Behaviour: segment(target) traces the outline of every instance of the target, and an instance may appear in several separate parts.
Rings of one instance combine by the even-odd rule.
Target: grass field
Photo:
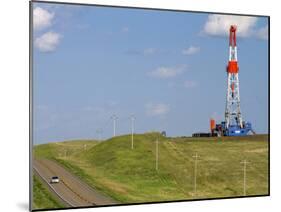
[[[268,136],[264,135],[230,138],[225,137],[219,138],[166,138],[157,133],[148,133],[146,134],[139,134],[134,136],[134,150],[131,149],[131,139],[130,135],[119,136],[99,143],[92,141],[75,141],[55,143],[40,145],[34,147],[34,154],[37,158],[42,157],[55,160],[93,187],[121,202],[128,203],[162,201],[225,197],[239,196],[243,196],[243,160],[249,161],[247,168],[246,189],[247,195],[264,195],[268,194]],[[198,153],[197,174],[197,192],[194,194],[194,160],[193,156]],[[156,139],[159,138],[159,164],[158,171],[155,170],[156,146]]]
[[[45,185],[42,184],[42,183],[37,176],[33,175],[33,209],[53,208],[61,208],[65,206],[59,202],[56,198],[52,196],[50,192]]]

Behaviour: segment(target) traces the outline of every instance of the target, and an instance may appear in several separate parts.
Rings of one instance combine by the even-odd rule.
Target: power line
[[[98,140],[101,141],[102,140],[102,136],[101,136],[103,132],[103,130],[101,129],[97,129],[96,132],[98,136]]]
[[[196,196],[197,190],[197,160],[199,157],[197,153],[193,156],[191,157],[195,158],[194,164],[195,162],[194,167],[194,196]]]
[[[155,167],[156,171],[158,171],[158,137],[156,140],[156,154]]]
[[[116,135],[116,122],[118,118],[114,113],[111,117],[111,118],[113,121],[113,137],[117,136]]]
[[[136,119],[134,115],[131,115],[130,119],[131,117],[131,149],[134,149],[134,125],[135,119]]]

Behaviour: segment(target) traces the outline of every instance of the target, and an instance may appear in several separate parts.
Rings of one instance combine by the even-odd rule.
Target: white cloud
[[[123,27],[121,31],[125,33],[129,32],[129,27]]]
[[[90,106],[86,106],[82,108],[83,111],[92,112],[102,112],[105,110],[103,108]]]
[[[265,40],[269,39],[268,38],[268,26],[267,26],[260,28],[257,32],[257,38]]]
[[[254,31],[254,28],[257,22],[258,18],[255,17],[231,15],[209,15],[204,27],[203,30],[204,33],[209,35],[216,36],[228,35],[229,31],[230,25],[236,25],[237,27],[237,36],[246,37],[248,37],[252,35]]]
[[[184,83],[184,87],[188,88],[192,88],[198,86],[198,83],[194,81],[188,80],[187,79]]]
[[[50,52],[55,50],[59,43],[61,38],[61,35],[55,32],[48,32],[46,33],[45,33],[39,37],[35,39],[35,47],[39,49],[42,52]]]
[[[59,43],[62,36],[58,33],[50,31],[43,34],[36,38],[34,44],[37,49],[42,52],[50,52],[55,50]],[[46,28],[52,26],[52,22],[54,18],[55,14],[50,12],[47,10],[40,7],[36,7],[33,11],[33,26],[34,30],[41,30]]]
[[[34,30],[40,30],[48,27],[52,25],[52,21],[54,17],[54,13],[51,13],[46,10],[39,7],[36,7],[33,11],[33,26]]]
[[[174,88],[176,85],[176,83],[174,82],[168,82],[167,86],[171,88]]]
[[[200,51],[200,47],[192,46],[189,47],[189,48],[182,50],[182,54],[185,55],[192,55],[198,53]]]
[[[146,110],[146,114],[150,116],[159,116],[167,114],[170,110],[169,105],[168,105],[161,103],[152,104],[154,103],[149,103],[145,105]]]
[[[151,55],[156,53],[157,49],[153,48],[146,48],[148,49],[144,49],[143,54],[146,55]]]
[[[186,68],[186,67],[184,64],[183,66],[171,67],[160,67],[148,73],[148,77],[149,76],[157,78],[169,78],[174,77],[182,73],[183,73]]]
[[[106,106],[111,108],[116,106],[120,103],[118,101],[114,100],[110,100],[106,102]]]
[[[159,52],[159,50],[155,48],[149,47],[150,48],[146,48],[142,50],[130,50],[126,51],[126,54],[135,55],[141,55],[145,56],[154,55]]]

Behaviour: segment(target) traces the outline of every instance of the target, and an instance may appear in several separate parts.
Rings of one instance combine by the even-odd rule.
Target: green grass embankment
[[[36,175],[33,175],[33,209],[37,209],[54,208],[60,208],[65,207],[62,203],[53,196],[48,189],[40,180]]]
[[[35,157],[41,157],[55,160],[93,187],[121,202],[127,203],[180,200],[199,198],[212,198],[238,196],[243,196],[243,166],[242,161],[246,160],[250,162],[247,168],[247,195],[264,195],[268,193],[268,146],[267,135],[262,135],[231,138],[166,138],[157,133],[149,133],[147,134],[139,134],[134,136],[134,150],[131,149],[131,136],[127,135],[115,137],[100,143],[85,144],[83,141],[79,141],[56,143],[52,143],[36,146],[34,150]],[[194,160],[193,156],[197,153],[199,156],[198,160],[197,183],[197,191],[195,195],[194,191]],[[155,170],[156,146],[154,141],[159,138],[159,167],[158,171]]]

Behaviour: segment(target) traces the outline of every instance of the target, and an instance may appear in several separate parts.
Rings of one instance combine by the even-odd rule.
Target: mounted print
[[[52,2],[30,1],[30,131],[30,206],[32,211],[171,202],[265,196],[269,196],[269,16],[232,14],[147,8],[140,8]]]

